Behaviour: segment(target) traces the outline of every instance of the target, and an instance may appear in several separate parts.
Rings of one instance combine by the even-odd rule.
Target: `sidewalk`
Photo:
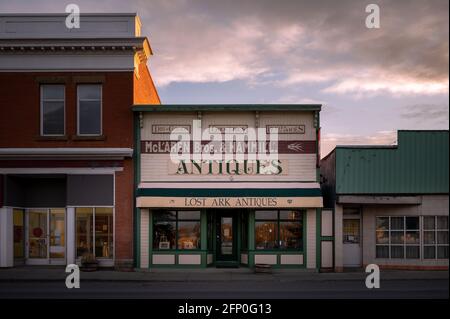
[[[101,270],[94,272],[80,272],[80,277],[82,281],[133,281],[158,282],[231,281],[272,281],[281,282],[304,281],[345,281],[364,280],[367,275],[364,270],[340,273],[319,273],[314,271],[293,269],[273,270],[272,274],[256,273],[247,268],[229,269],[205,268],[207,269],[154,269],[147,271],[123,272],[108,270]],[[64,281],[68,274],[65,271],[65,267],[22,267],[4,269],[0,269],[0,282],[39,281]],[[449,271],[411,271],[381,270],[381,280],[418,280],[437,279],[448,280],[449,276]]]

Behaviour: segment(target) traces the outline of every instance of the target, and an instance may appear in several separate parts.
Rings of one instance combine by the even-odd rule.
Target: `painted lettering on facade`
[[[222,197],[218,198],[196,197],[185,197],[184,200],[184,207],[222,207],[220,208],[229,207],[231,208],[236,207],[277,207],[278,202],[276,197]]]
[[[276,132],[279,134],[305,134],[305,125],[268,125],[266,126],[266,130],[267,134]]]
[[[242,161],[198,161],[192,160],[190,161],[181,161],[174,163],[169,161],[169,174],[182,175],[271,175],[271,174],[275,175],[286,174],[287,172],[283,167],[284,161],[279,160],[267,161],[263,161],[259,160],[253,161],[246,160]]]

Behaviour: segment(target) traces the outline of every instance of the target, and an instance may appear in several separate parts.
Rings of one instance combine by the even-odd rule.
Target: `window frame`
[[[162,219],[156,220],[155,216],[156,216],[155,212],[163,210],[153,210],[152,213],[152,235],[151,233],[152,239],[152,245],[151,250],[160,252],[169,251],[181,251],[185,252],[194,251],[201,251],[201,245],[200,243],[200,247],[192,249],[185,249],[179,248],[178,241],[179,236],[178,231],[179,227],[178,226],[179,222],[198,222],[200,226],[199,231],[199,238],[201,243],[202,233],[201,220],[202,210],[176,210],[168,209],[168,211],[175,211],[175,219],[173,220],[168,219],[166,220]],[[167,221],[175,223],[175,247],[168,249],[161,249],[158,247],[154,247],[155,242],[154,237],[154,229],[155,221]],[[179,219],[179,212],[183,211],[194,211],[199,212],[199,219]]]
[[[422,235],[425,232],[433,232],[435,240],[434,244],[425,244],[423,241],[421,249],[422,251],[423,260],[444,260],[449,258],[439,258],[438,255],[438,247],[449,247],[449,243],[443,244],[438,243],[438,233],[441,232],[445,232],[449,233],[450,232],[449,228],[445,229],[438,229],[438,217],[446,217],[447,219],[447,225],[449,225],[449,216],[445,215],[426,215],[428,216],[423,216],[423,218],[428,217],[433,217],[434,219],[434,229],[425,229],[424,223],[423,221],[423,226],[421,231]],[[425,258],[425,253],[424,255],[425,247],[434,247],[434,258]],[[421,237],[424,239],[424,236]]]
[[[380,215],[375,217],[375,230],[374,234],[375,250],[375,259],[409,260],[444,260],[449,258],[438,258],[438,254],[437,252],[438,246],[448,247],[450,244],[437,244],[437,236],[438,232],[449,232],[449,229],[437,229],[437,221],[438,217],[448,217],[447,215]],[[403,244],[391,244],[391,231],[401,231],[396,229],[392,230],[391,222],[391,218],[399,218],[399,217],[403,218],[403,230],[402,228],[404,239]],[[415,244],[410,244],[406,243],[406,233],[409,231],[419,232],[419,243]],[[406,258],[406,251],[408,246],[419,246],[419,258]],[[413,217],[419,219],[419,229],[407,229],[406,224],[406,218]],[[403,257],[391,257],[391,246],[403,246]],[[387,229],[383,230],[377,230],[377,218],[388,218],[389,223]],[[425,244],[424,232],[431,231],[435,234],[435,244]],[[377,243],[377,232],[388,232],[389,238],[387,243]],[[377,246],[388,246],[388,257],[377,257]],[[434,217],[434,229],[424,229],[424,217]],[[435,247],[435,254],[434,258],[425,258],[424,252],[425,247]]]
[[[115,260],[115,248],[116,244],[115,240],[116,236],[115,225],[115,206],[74,206],[74,217],[75,223],[74,221],[75,247],[75,259],[80,259],[83,257],[78,255],[77,236],[77,208],[88,208],[92,209],[92,238],[93,244],[92,249],[92,253],[96,259],[101,260]],[[112,248],[110,253],[111,257],[97,257],[95,253],[96,236],[95,232],[96,220],[96,212],[97,208],[111,208],[112,212]]]
[[[90,137],[95,137],[102,136],[103,134],[103,83],[83,83],[81,84],[77,84],[77,98],[76,96],[77,102],[77,136]],[[100,98],[99,100],[95,99],[83,99],[83,101],[99,101],[100,103],[100,132],[97,134],[84,134],[80,133],[80,87],[82,87],[83,86],[99,86],[100,88]]]
[[[305,242],[304,238],[305,234],[305,212],[307,211],[302,209],[298,210],[290,210],[293,211],[297,211],[301,214],[299,219],[292,219],[280,218],[280,211],[290,211],[285,209],[279,210],[272,210],[277,212],[277,219],[269,219],[265,218],[257,219],[256,213],[259,211],[255,209],[254,228],[255,235],[254,240],[255,251],[266,252],[275,252],[279,251],[284,252],[305,252]],[[301,247],[297,248],[279,248],[280,240],[280,226],[281,222],[299,222],[301,227],[302,234],[301,239]],[[256,249],[257,244],[256,239],[256,222],[266,222],[275,223],[277,231],[276,240],[278,248],[264,249]],[[266,210],[259,210],[261,211],[268,211]]]
[[[66,86],[65,84],[55,83],[54,84],[50,83],[50,84],[43,83],[41,84],[40,85],[40,136],[47,137],[58,137],[65,136],[66,134]],[[61,134],[44,134],[44,114],[43,110],[44,104],[44,87],[47,86],[62,86],[63,88],[63,92],[64,94],[62,99],[63,105],[63,115],[64,113],[63,122],[63,133]],[[45,99],[45,101],[55,102],[59,102],[62,100],[60,99]]]

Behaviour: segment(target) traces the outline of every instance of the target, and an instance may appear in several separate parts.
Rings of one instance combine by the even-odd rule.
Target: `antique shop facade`
[[[136,264],[138,268],[169,267],[251,267],[257,264],[268,264],[273,267],[332,268],[333,235],[332,231],[333,217],[331,211],[322,211],[322,200],[319,182],[319,142],[320,128],[319,119],[320,105],[137,105],[132,109],[135,113],[136,220]],[[270,154],[276,157],[263,157]]]

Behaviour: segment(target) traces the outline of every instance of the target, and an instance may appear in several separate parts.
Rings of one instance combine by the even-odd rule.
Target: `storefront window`
[[[179,249],[181,250],[200,249],[200,211],[172,211],[160,210],[158,211],[153,211],[153,248],[161,250]]]
[[[108,207],[109,208],[96,208],[95,211],[95,256],[98,258],[112,258],[113,252],[113,212],[112,208]]]
[[[448,216],[423,216],[423,235],[424,237],[423,242],[424,246],[423,249],[425,259],[447,259],[449,256],[449,239]]]
[[[431,259],[436,258],[436,252],[438,248],[436,245],[436,216],[429,216],[423,217],[422,230],[420,221],[421,217],[417,216],[388,216],[384,217],[376,217],[376,258],[415,259],[419,259],[421,255],[421,233],[423,234],[422,245],[424,259]],[[448,242],[447,247],[448,252]]]
[[[76,208],[76,243],[77,257],[81,257],[88,254],[92,254],[97,258],[113,258],[113,254],[114,250],[113,245],[114,232],[113,225],[113,207],[84,208]]]
[[[20,209],[14,209],[13,212],[13,221],[14,229],[13,228],[14,235],[13,233],[14,239],[14,258],[23,258],[24,256],[24,211]]]
[[[81,257],[88,254],[93,254],[93,208],[76,208],[76,237],[77,257]]]
[[[269,249],[292,249],[299,250],[303,248],[303,224],[302,217],[303,215],[301,211],[256,211],[255,216],[256,220],[255,225],[255,247],[260,250]]]

